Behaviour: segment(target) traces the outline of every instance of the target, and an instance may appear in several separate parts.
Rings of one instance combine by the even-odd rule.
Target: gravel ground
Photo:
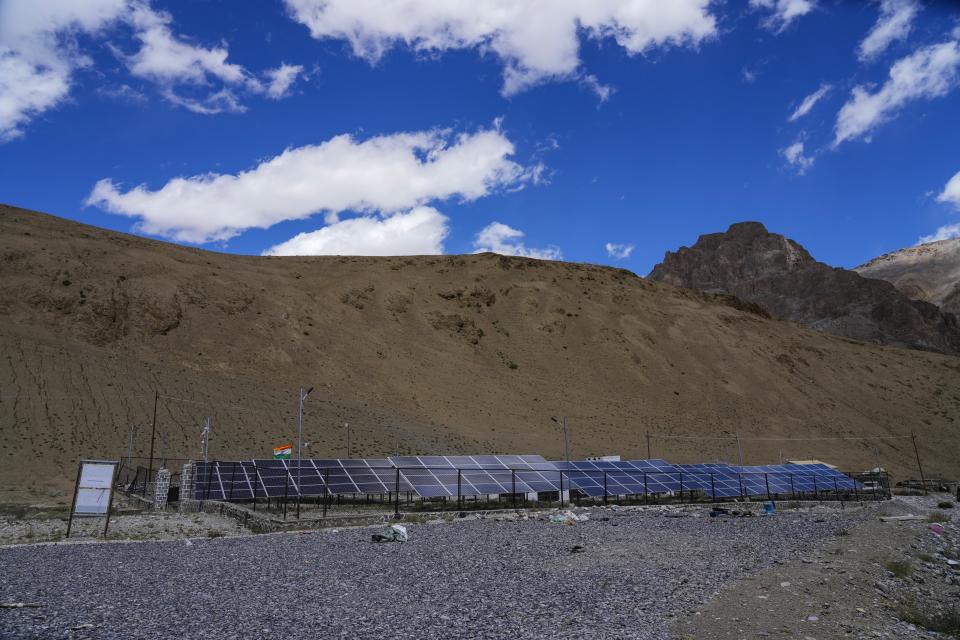
[[[219,536],[230,536],[250,533],[234,519],[206,513],[180,514],[173,512],[143,513],[116,516],[111,518],[108,530],[108,540],[163,540],[214,535]],[[0,544],[24,544],[64,540],[67,528],[67,517],[38,517],[18,518],[7,515],[0,515]],[[104,518],[74,518],[70,540],[102,539]]]
[[[446,524],[409,525],[409,543],[372,544],[372,528],[185,541],[38,545],[0,549],[0,602],[40,603],[40,608],[0,609],[0,638],[331,638],[670,638],[666,628],[672,619],[692,612],[737,578],[806,555],[841,529],[863,518],[851,512],[783,513],[775,517],[712,519],[703,510],[680,518],[676,510],[594,509],[589,521],[570,526],[533,518],[513,521],[475,520]]]

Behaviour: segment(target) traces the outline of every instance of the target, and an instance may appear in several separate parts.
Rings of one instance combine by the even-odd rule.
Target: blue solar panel
[[[504,455],[500,456],[398,456],[386,459],[304,459],[300,465],[294,460],[259,460],[240,462],[197,463],[194,496],[198,499],[225,500],[245,500],[255,497],[273,498],[338,494],[387,494],[395,491],[416,493],[425,498],[552,492],[568,489],[588,497],[628,495],[696,494],[716,498],[799,496],[805,494],[860,489],[863,485],[823,464],[806,465],[790,464],[739,467],[722,463],[675,465],[662,460],[604,461],[548,461],[537,455]]]

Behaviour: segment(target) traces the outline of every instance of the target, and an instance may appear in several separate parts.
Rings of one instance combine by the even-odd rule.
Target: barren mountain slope
[[[960,315],[960,237],[920,245],[885,254],[855,268],[857,272],[866,277],[889,281],[908,297],[917,300],[923,300],[939,306],[942,310]]]
[[[760,222],[745,222],[731,225],[727,232],[702,235],[692,247],[683,247],[676,252],[667,252],[663,262],[655,266],[649,278],[663,283],[707,291],[721,291],[758,304],[776,318],[796,322],[815,329],[854,339],[883,344],[960,355],[960,320],[954,315],[944,313],[933,304],[910,299],[887,282],[863,277],[853,271],[832,267],[817,261],[799,244],[781,235],[768,232]]]
[[[209,414],[215,419],[210,454],[221,459],[260,457],[295,433],[296,386],[316,386],[306,404],[305,435],[311,456],[345,455],[344,421],[353,427],[354,455],[381,456],[394,452],[536,452],[559,457],[563,442],[549,415],[569,415],[574,456],[615,453],[630,457],[646,457],[645,432],[654,433],[652,455],[682,462],[719,458],[736,461],[733,431],[742,434],[746,463],[776,462],[779,457],[823,458],[857,470],[881,462],[903,476],[914,467],[908,434],[917,431],[926,472],[956,475],[960,449],[960,358],[867,345],[764,318],[739,301],[668,287],[612,268],[496,256],[263,258],[216,254],[111,232],[20,209],[2,207],[0,219],[0,488],[60,489],[72,483],[78,457],[118,456],[126,450],[129,425],[139,425],[134,452],[146,456],[155,389],[159,391],[158,430],[168,435],[167,456],[198,456],[200,421]],[[897,436],[884,442],[849,440],[755,440],[788,436],[818,438],[854,435]]]

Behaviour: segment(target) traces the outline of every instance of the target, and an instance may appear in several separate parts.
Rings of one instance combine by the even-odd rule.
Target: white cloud
[[[886,50],[894,41],[906,39],[912,27],[912,23],[920,8],[914,0],[881,0],[881,11],[880,16],[871,30],[860,44],[858,51],[858,58],[862,61],[868,61],[874,59]]]
[[[140,43],[140,50],[128,56],[107,43],[125,61],[132,75],[149,79],[159,85],[161,94],[173,103],[200,113],[244,110],[234,92],[240,89],[274,98],[283,97],[302,68],[287,64],[265,73],[262,81],[242,66],[228,62],[228,52],[225,46],[206,48],[188,43],[171,31],[172,16],[164,12],[154,11],[147,0],[0,0],[0,143],[22,135],[23,129],[31,120],[68,99],[73,77],[77,70],[91,66],[93,61],[81,51],[77,35],[99,36],[114,27],[126,25]]]
[[[798,174],[803,175],[814,163],[814,157],[805,155],[805,144],[802,140],[798,140],[781,151],[781,155],[786,159],[788,163]]]
[[[227,62],[228,52],[226,48],[207,49],[186,43],[174,36],[169,26],[172,18],[168,13],[154,11],[144,4],[133,9],[132,23],[136,31],[135,37],[141,42],[141,49],[128,60],[129,70],[136,76],[148,78],[161,83],[172,83],[183,82],[199,84],[206,84],[213,78],[232,84],[244,83],[248,75],[242,66]]]
[[[960,47],[955,40],[925,47],[894,63],[889,72],[889,78],[877,92],[871,93],[863,86],[857,86],[852,90],[851,97],[839,112],[835,126],[834,147],[845,141],[867,136],[875,127],[893,118],[897,111],[907,103],[920,99],[931,99],[945,95],[956,86],[960,67]]]
[[[284,256],[295,255],[370,255],[377,256],[442,254],[444,241],[448,234],[448,219],[433,207],[421,206],[406,212],[396,213],[385,218],[365,216],[339,221],[312,232],[302,233],[265,251],[264,255]]]
[[[609,257],[616,259],[624,259],[630,256],[635,247],[633,244],[624,244],[606,243],[605,247]]]
[[[606,102],[616,91],[616,89],[610,85],[602,84],[596,76],[589,74],[585,74],[580,79],[581,84],[592,91],[597,96],[601,102]]]
[[[24,126],[37,116],[56,106],[68,97],[72,74],[76,68],[89,64],[89,60],[77,52],[74,42],[78,33],[95,33],[119,17],[124,12],[126,0],[87,0],[83,2],[19,0],[5,0],[0,3],[0,143],[22,135]]]
[[[917,244],[922,244],[956,238],[960,238],[960,222],[939,227],[933,234],[920,237]]]
[[[960,211],[960,172],[957,172],[947,183],[941,193],[937,194],[937,201],[942,203],[949,204]],[[954,223],[939,227],[933,234],[920,237],[917,244],[921,244],[960,237],[960,223]]]
[[[0,49],[0,142],[19,137],[23,133],[22,128],[30,119],[59,103],[69,92],[69,75],[58,69],[37,67],[12,51]]]
[[[527,257],[548,260],[562,260],[562,252],[558,247],[552,246],[541,249],[526,247],[522,241],[525,234],[521,231],[510,227],[499,222],[492,222],[477,234],[474,241],[474,248],[476,253],[491,252],[503,255]]]
[[[499,189],[518,188],[537,181],[541,166],[524,167],[511,160],[515,145],[497,128],[453,136],[449,131],[436,130],[379,136],[360,141],[343,134],[320,144],[287,149],[279,155],[235,175],[210,173],[173,179],[153,192],[142,184],[123,193],[110,179],[99,180],[86,202],[115,213],[139,218],[138,228],[147,233],[195,243],[226,240],[250,228],[267,228],[283,220],[302,219],[323,211],[326,215],[330,223],[343,211],[393,213],[431,202],[457,197],[469,202]]]
[[[193,98],[182,95],[169,86],[161,90],[161,94],[172,104],[202,115],[212,115],[222,113],[241,113],[246,111],[246,107],[242,105],[236,95],[229,88],[223,88],[218,91],[209,93],[198,98]]]
[[[790,122],[794,122],[808,114],[821,99],[827,95],[832,88],[831,85],[824,84],[813,93],[805,97],[801,103],[792,113],[787,120]]]
[[[773,12],[761,21],[763,26],[775,32],[779,33],[787,29],[794,20],[811,12],[816,6],[815,0],[750,0],[750,6],[757,9],[765,9]]]
[[[262,94],[274,99],[285,97],[290,87],[303,70],[302,66],[285,64],[265,72],[263,82],[243,66],[228,62],[229,51],[225,46],[209,48],[190,44],[174,34],[170,27],[172,16],[168,13],[155,11],[145,4],[135,4],[130,14],[130,22],[141,45],[136,53],[126,58],[127,65],[133,75],[155,81],[161,88],[161,94],[172,103],[202,114],[246,111],[235,92],[241,90]],[[199,96],[187,95],[186,89],[190,86]]]
[[[295,82],[304,69],[302,65],[289,65],[284,63],[280,67],[266,72],[269,81],[266,87],[265,92],[268,97],[275,99],[279,99],[287,96],[290,88]]]
[[[403,0],[391,2],[376,0],[285,0],[292,17],[309,28],[315,39],[331,38],[348,40],[355,55],[375,64],[392,47],[402,44],[421,52],[440,52],[456,49],[474,49],[496,56],[504,66],[503,94],[511,95],[544,81],[579,77],[581,64],[579,54],[581,33],[593,39],[611,38],[632,55],[667,46],[694,46],[717,33],[716,20],[709,10],[710,0],[531,0],[520,2],[513,0]]]
[[[950,203],[958,209],[960,209],[960,172],[958,172],[948,181],[943,190],[937,197],[937,201],[943,203]]]

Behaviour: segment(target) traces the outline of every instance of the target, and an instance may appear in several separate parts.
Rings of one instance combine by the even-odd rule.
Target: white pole
[[[302,429],[303,409],[304,397],[303,388],[301,387],[299,391],[299,402],[298,425],[298,436],[297,457],[298,463],[297,486],[298,496],[300,492],[300,487],[301,477],[300,473],[301,463],[302,435]]]
[[[343,423],[346,429],[347,435],[347,458],[350,459],[352,450],[351,445],[351,433],[349,423]]]
[[[743,464],[743,457],[740,439],[739,436],[739,431],[735,432],[736,442],[738,450],[739,464],[742,468]]]

